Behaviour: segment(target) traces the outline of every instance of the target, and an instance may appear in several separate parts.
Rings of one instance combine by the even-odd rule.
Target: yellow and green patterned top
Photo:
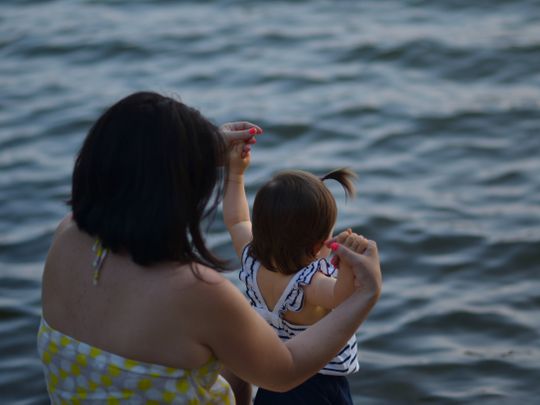
[[[51,328],[42,317],[38,338],[38,350],[44,369],[50,399],[53,404],[101,403],[108,404],[125,403],[150,404],[234,404],[235,400],[230,385],[219,374],[221,366],[216,360],[212,359],[205,365],[197,369],[178,369],[131,360],[99,349],[79,341]]]

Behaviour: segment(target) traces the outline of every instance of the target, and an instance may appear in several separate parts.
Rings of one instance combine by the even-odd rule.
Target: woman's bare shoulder
[[[205,341],[210,340],[209,336],[221,322],[235,314],[244,314],[251,311],[248,302],[236,286],[224,276],[212,269],[197,265],[194,270],[185,267],[179,269],[179,275],[175,276],[173,282],[166,287],[168,292],[160,299],[164,299],[165,307],[170,308],[176,313],[171,316],[182,318],[190,327],[193,334],[200,337]]]
[[[66,237],[71,238],[72,232],[78,232],[78,227],[74,220],[71,212],[67,213],[58,224],[53,234],[52,241],[51,245],[53,246],[58,240]]]
[[[178,288],[183,288],[185,292],[182,299],[179,294],[177,295],[178,303],[183,302],[182,308],[190,308],[190,316],[208,320],[209,322],[218,323],[227,319],[234,314],[238,317],[248,316],[253,312],[247,300],[238,287],[233,284],[230,280],[223,275],[210,268],[202,266],[197,266],[195,274],[190,274],[191,281],[187,283],[177,283]]]
[[[195,263],[179,266],[174,270],[170,285],[172,289],[179,292],[180,290],[184,291],[189,290],[191,295],[195,296],[199,300],[208,300],[215,301],[221,299],[223,294],[227,295],[231,293],[231,289],[235,288],[229,280],[217,271],[211,268]]]
[[[55,236],[62,233],[72,227],[76,227],[76,224],[73,219],[73,215],[70,211],[62,219],[58,225],[55,231]]]

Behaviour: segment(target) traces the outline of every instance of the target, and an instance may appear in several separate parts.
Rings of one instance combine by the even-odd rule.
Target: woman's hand
[[[250,145],[256,143],[255,135],[259,135],[263,133],[263,130],[258,126],[249,122],[244,121],[232,122],[222,124],[219,129],[229,146],[241,141],[244,142],[240,156],[243,158],[247,156],[251,149]]]
[[[251,144],[256,143],[255,135],[259,135],[263,133],[263,130],[258,126],[249,122],[243,121],[237,122],[231,122],[223,124],[218,128],[229,145],[239,141],[243,141],[245,146],[243,152],[245,153],[249,152],[249,148],[246,148]]]
[[[371,292],[377,297],[379,296],[382,288],[382,277],[377,245],[375,241],[367,240],[367,247],[362,236],[359,238],[341,234],[337,237],[325,242],[339,259],[340,267],[346,266],[355,274],[355,285],[357,288],[366,289]],[[338,241],[340,236],[345,237],[346,246]]]
[[[263,130],[258,126],[252,123],[244,121],[239,121],[237,122],[230,122],[222,124],[219,128],[220,131],[228,142],[231,143],[238,141],[250,141],[256,135],[262,134]]]

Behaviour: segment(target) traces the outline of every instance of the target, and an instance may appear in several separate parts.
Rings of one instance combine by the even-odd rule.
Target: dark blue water
[[[68,1],[0,1],[0,403],[47,403],[46,391],[35,349],[35,336],[40,314],[40,279],[42,266],[55,225],[65,213],[74,156],[91,124],[105,107],[133,91],[148,89],[178,96],[218,123],[238,119],[254,121],[266,130],[256,146],[247,178],[249,197],[276,170],[299,167],[320,174],[334,167],[349,166],[360,175],[358,199],[346,202],[336,187],[340,209],[338,229],[349,227],[379,242],[386,282],[381,300],[358,335],[362,370],[350,379],[355,400],[358,404],[421,403],[452,404],[470,403],[507,404],[538,404],[540,371],[540,7],[538,0],[343,1]],[[233,259],[233,250],[219,216],[207,239],[220,255]]]

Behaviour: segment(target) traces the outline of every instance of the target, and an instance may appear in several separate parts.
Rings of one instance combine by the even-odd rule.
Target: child
[[[282,340],[288,340],[322,318],[354,292],[354,275],[348,270],[337,272],[336,267],[325,259],[329,252],[324,243],[331,236],[336,220],[337,212],[335,200],[323,181],[330,179],[338,181],[349,196],[354,194],[353,180],[356,175],[347,169],[335,170],[320,179],[312,174],[301,171],[289,171],[278,174],[258,191],[253,208],[253,226],[251,220],[244,187],[243,173],[250,163],[250,153],[243,151],[241,144],[235,144],[231,151],[228,181],[223,204],[225,222],[242,265],[239,277],[245,286],[247,296],[251,304],[274,329]],[[254,404],[353,404],[346,376],[358,370],[356,339],[354,335],[337,355],[320,372],[292,390],[282,393],[259,389]],[[362,251],[369,245],[366,239],[353,233],[349,229],[338,236],[339,242]]]

